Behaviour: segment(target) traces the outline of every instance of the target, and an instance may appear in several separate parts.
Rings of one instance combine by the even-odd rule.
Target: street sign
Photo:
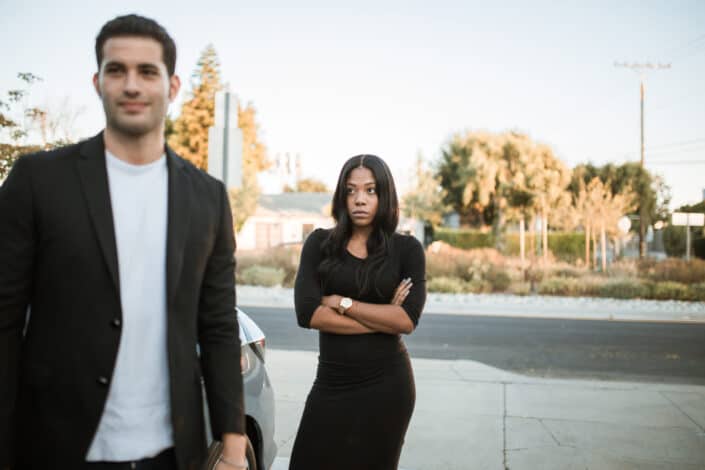
[[[622,216],[618,221],[618,227],[621,233],[625,235],[628,234],[631,227],[631,222],[628,216]]]
[[[220,180],[228,187],[242,188],[242,157],[243,137],[238,125],[238,104],[235,95],[227,91],[221,91],[216,94],[215,101],[215,125],[209,129],[208,158],[208,173]]]
[[[672,225],[679,226],[705,226],[705,214],[701,213],[695,213],[674,212],[672,215]]]
[[[697,226],[705,226],[705,214],[701,213],[692,213],[674,212],[672,215],[672,224],[675,226],[686,226],[686,260],[690,260],[691,246],[691,238],[690,227]]]

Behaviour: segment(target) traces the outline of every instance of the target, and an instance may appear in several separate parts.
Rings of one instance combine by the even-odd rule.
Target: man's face
[[[170,78],[162,58],[162,47],[159,42],[150,38],[126,36],[109,38],[103,45],[103,58],[99,71],[93,78],[94,85],[102,101],[106,116],[107,127],[116,132],[133,137],[139,137],[152,132],[161,133],[168,107],[178,93],[180,83],[176,74]]]

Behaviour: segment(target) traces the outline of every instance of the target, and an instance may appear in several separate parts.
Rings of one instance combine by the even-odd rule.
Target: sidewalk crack
[[[562,447],[564,447],[562,445],[556,437],[551,430],[542,419],[538,419],[538,420],[542,426],[551,437],[557,446]]]
[[[705,428],[704,428],[689,415],[675,402],[669,397],[665,394],[668,392],[664,392],[660,391],[659,394],[665,398],[667,400],[687,418],[699,429],[701,433],[705,434]]]

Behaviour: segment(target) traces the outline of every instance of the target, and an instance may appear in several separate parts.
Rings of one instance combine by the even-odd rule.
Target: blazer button
[[[107,378],[103,376],[99,376],[97,380],[99,384],[103,385],[104,386],[108,385],[109,381],[108,378]]]
[[[118,328],[121,326],[121,320],[118,318],[114,318],[111,323],[113,327]]]

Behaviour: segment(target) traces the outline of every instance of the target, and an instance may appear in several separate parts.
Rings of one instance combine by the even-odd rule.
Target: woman
[[[319,330],[319,361],[316,378],[307,400],[291,455],[290,470],[396,469],[405,435],[415,402],[415,389],[410,360],[400,334],[411,334],[417,324],[425,301],[425,261],[423,247],[415,238],[395,233],[399,215],[396,191],[392,176],[385,162],[374,155],[361,155],[349,159],[342,168],[333,199],[332,210],[336,225],[332,230],[315,230],[304,244],[295,285],[295,306],[299,326]]]

